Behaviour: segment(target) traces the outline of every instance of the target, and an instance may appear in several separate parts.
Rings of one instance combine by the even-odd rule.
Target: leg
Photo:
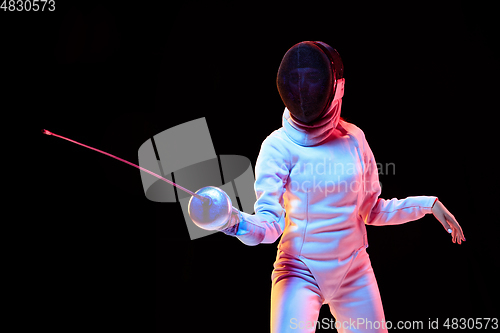
[[[280,257],[274,264],[272,291],[271,296],[271,333],[282,333],[291,332],[295,333],[312,332],[316,330],[319,312],[323,301],[316,283],[312,275],[305,264],[297,259]]]
[[[330,309],[336,320],[336,326],[339,332],[343,333],[352,332],[373,332],[382,333],[387,331],[383,309],[378,287],[366,249],[362,249],[356,258],[338,290],[335,294],[333,299],[329,302]]]

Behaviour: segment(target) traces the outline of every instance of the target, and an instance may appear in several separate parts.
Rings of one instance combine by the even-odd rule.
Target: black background
[[[22,255],[12,260],[23,283],[19,290],[21,326],[31,323],[55,331],[92,331],[155,332],[215,330],[222,332],[269,331],[271,275],[277,244],[249,247],[220,233],[190,242],[179,205],[153,202],[145,198],[138,170],[113,159],[40,132],[44,128],[136,163],[138,147],[150,137],[168,128],[205,116],[217,154],[243,154],[255,164],[262,140],[281,125],[283,106],[274,81],[283,54],[294,44],[303,40],[321,40],[335,47],[343,58],[347,83],[341,116],[363,129],[379,164],[395,163],[395,174],[380,175],[384,198],[435,194],[461,223],[467,242],[455,245],[433,215],[400,226],[368,227],[370,255],[384,305],[386,321],[421,320],[426,328],[430,320],[450,318],[498,317],[497,239],[498,229],[497,131],[499,55],[493,3],[481,2],[313,2],[252,2],[246,3],[200,2],[56,1],[56,12],[0,12],[2,35],[3,106],[5,116],[4,131],[16,131],[4,143],[15,150],[3,160],[22,167],[5,173],[13,192],[7,209],[16,211],[13,253]],[[332,317],[326,305],[319,319]]]

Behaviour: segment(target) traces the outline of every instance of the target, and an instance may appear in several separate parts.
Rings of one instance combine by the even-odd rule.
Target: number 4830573
[[[1,10],[8,11],[55,11],[55,0],[3,0],[3,1],[0,7]]]

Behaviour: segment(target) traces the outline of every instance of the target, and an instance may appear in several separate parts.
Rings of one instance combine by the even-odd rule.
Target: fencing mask
[[[283,58],[278,71],[277,80],[277,85],[279,93],[284,103],[294,120],[307,125],[324,116],[331,108],[334,100],[341,98],[343,93],[343,63],[337,51],[325,43],[317,41],[305,41],[294,45],[287,51]]]

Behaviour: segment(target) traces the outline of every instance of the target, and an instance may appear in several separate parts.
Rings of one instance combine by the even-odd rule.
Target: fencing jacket
[[[342,120],[331,122],[319,131],[305,129],[298,126],[290,116],[289,112],[286,108],[283,115],[283,126],[273,132],[263,141],[255,168],[256,180],[254,185],[257,198],[254,208],[255,215],[244,214],[236,236],[247,245],[254,245],[260,243],[272,243],[282,236],[278,246],[280,250],[292,255],[318,260],[346,257],[362,246],[368,247],[365,224],[379,226],[400,224],[418,219],[431,212],[431,208],[437,198],[432,196],[414,196],[399,200],[395,198],[388,200],[380,198],[381,190],[376,162],[362,130],[352,124]]]

